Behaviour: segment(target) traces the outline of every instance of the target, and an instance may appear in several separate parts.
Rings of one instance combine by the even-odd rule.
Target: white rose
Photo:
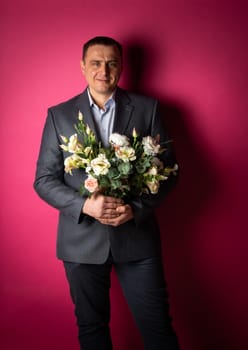
[[[114,133],[110,135],[109,139],[109,143],[113,145],[115,148],[115,146],[120,147],[126,147],[130,145],[129,140],[127,136],[118,134],[119,133]]]
[[[102,175],[106,175],[108,173],[108,169],[109,169],[111,165],[105,155],[106,154],[99,154],[97,158],[93,159],[90,164],[91,167],[96,176]]]
[[[121,159],[124,162],[132,161],[136,159],[135,151],[132,147],[128,147],[124,146],[125,147],[121,147],[117,148],[115,153],[117,158]]]
[[[142,141],[143,147],[144,145],[144,150],[145,154],[154,156],[159,153],[160,147],[156,139],[150,136],[145,136],[147,137],[143,137]]]

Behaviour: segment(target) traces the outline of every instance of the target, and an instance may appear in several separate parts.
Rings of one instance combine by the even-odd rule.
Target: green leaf
[[[120,176],[120,175],[117,169],[115,168],[110,167],[109,171],[108,172],[108,176],[110,179],[117,178]]]
[[[120,163],[118,166],[118,169],[120,173],[124,175],[128,175],[130,172],[132,168],[132,165],[128,162],[122,162],[124,163]]]

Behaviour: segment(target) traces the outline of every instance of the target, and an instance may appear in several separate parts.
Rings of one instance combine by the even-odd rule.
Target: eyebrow
[[[106,61],[102,59],[93,59],[89,61],[92,62],[104,62]],[[118,62],[120,60],[116,59],[110,59],[105,62]]]

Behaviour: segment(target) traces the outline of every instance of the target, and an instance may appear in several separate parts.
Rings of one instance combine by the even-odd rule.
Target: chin
[[[104,87],[106,88],[102,88],[96,89],[97,92],[103,94],[111,94],[114,90],[115,88],[110,87],[108,88]]]

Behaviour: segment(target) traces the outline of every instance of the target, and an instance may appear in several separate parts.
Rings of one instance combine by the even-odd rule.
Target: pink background
[[[159,97],[167,113],[168,123],[181,167],[181,181],[158,213],[162,231],[164,262],[171,298],[172,311],[182,350],[243,350],[248,347],[247,212],[247,177],[248,173],[247,120],[247,10],[246,1],[187,0],[105,1],[74,0],[66,1],[2,0],[0,7],[1,45],[1,139],[1,225],[0,348],[4,350],[45,350],[78,350],[74,314],[61,262],[56,260],[55,251],[57,212],[39,199],[32,187],[41,134],[48,106],[56,104],[81,92],[85,85],[79,66],[82,43],[95,35],[110,35],[123,42],[127,51],[126,60],[129,68],[125,70],[121,86]],[[115,350],[142,350],[139,336],[121,293],[115,274],[113,274],[112,291],[112,330]],[[136,74],[135,81],[130,78],[132,73]]]

